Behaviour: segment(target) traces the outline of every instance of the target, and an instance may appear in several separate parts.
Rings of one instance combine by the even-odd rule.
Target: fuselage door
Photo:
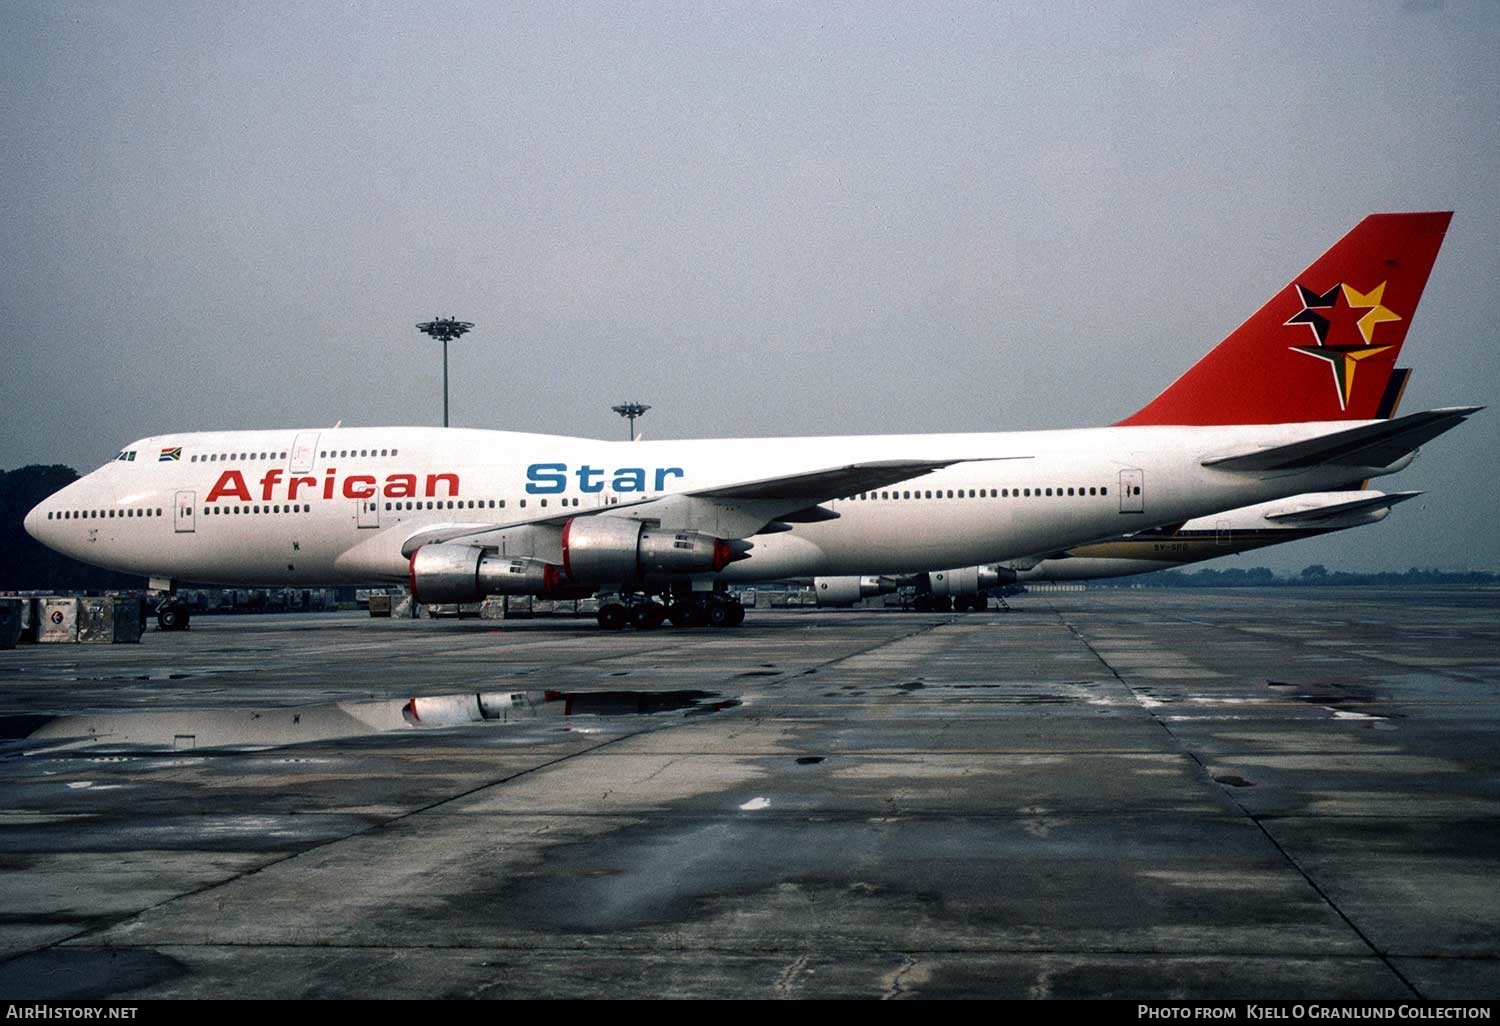
[[[379,497],[374,497],[357,499],[357,525],[359,529],[379,527]]]
[[[1216,544],[1220,546],[1229,546],[1232,542],[1232,535],[1231,522],[1228,520],[1216,520],[1215,537]]]
[[[289,470],[293,473],[307,473],[313,470],[316,458],[316,447],[320,432],[303,432],[296,435],[290,457]]]
[[[1140,469],[1126,469],[1119,472],[1120,513],[1144,513],[1144,471]]]
[[[195,516],[196,500],[194,491],[179,491],[175,493],[174,516],[174,528],[177,533],[195,533]]]

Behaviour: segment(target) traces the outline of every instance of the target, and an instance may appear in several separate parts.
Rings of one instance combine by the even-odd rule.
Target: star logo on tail
[[[1386,283],[1382,282],[1365,294],[1341,282],[1322,294],[1300,284],[1296,286],[1303,309],[1286,321],[1285,326],[1306,326],[1314,336],[1315,345],[1288,347],[1294,352],[1325,361],[1333,374],[1341,411],[1347,409],[1358,363],[1393,347],[1373,345],[1374,330],[1381,323],[1401,320],[1400,316],[1382,305],[1383,294]]]

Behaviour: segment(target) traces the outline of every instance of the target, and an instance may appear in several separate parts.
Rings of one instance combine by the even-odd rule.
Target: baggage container
[[[40,627],[40,605],[39,600],[33,597],[22,598],[21,630],[20,643],[37,643]]]
[[[133,597],[87,597],[78,599],[77,630],[77,641],[81,643],[111,644],[116,643],[138,643],[142,632],[142,624],[139,600]]]
[[[74,598],[46,597],[37,600],[38,620],[39,624],[38,641],[42,643],[71,643],[77,641],[78,607],[78,600]]]
[[[31,600],[18,598],[0,598],[0,649],[14,648],[21,638],[25,606]]]

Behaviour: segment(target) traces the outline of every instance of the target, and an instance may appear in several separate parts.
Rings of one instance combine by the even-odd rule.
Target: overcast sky
[[[1370,211],[1452,208],[1456,215],[1402,355],[1415,372],[1403,409],[1496,402],[1500,361],[1500,4],[1490,0],[1371,0],[1315,4],[536,4],[3,2],[0,6],[0,410],[0,469],[53,461],[91,470],[132,438],[177,430],[440,422],[440,351],[413,324],[450,313],[477,325],[452,351],[454,424],[620,438],[625,426],[608,407],[627,398],[653,404],[641,426],[649,437],[1007,430],[1108,424],[1136,410]],[[1500,568],[1500,410],[1490,410],[1428,446],[1414,466],[1381,486],[1428,490],[1383,524],[1214,565]]]

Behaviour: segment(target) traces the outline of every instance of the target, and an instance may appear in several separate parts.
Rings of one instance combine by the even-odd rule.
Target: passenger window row
[[[210,462],[276,460],[286,460],[288,451],[266,451],[230,453],[195,454],[190,457],[190,462]],[[320,451],[319,458],[323,459],[336,458],[384,457],[398,456],[399,450],[392,448],[381,449],[337,450]],[[134,452],[121,454],[117,459],[134,459]]]
[[[249,461],[272,459],[285,459],[288,454],[284,451],[279,452],[273,451],[261,452],[192,455],[189,462]]]
[[[203,510],[207,515],[230,515],[245,514],[310,512],[311,507],[306,504],[277,504],[275,505],[237,505],[224,507],[204,505]],[[185,513],[191,516],[192,508],[185,508]]]
[[[434,509],[507,509],[507,500],[502,499],[479,500],[449,500],[425,501],[417,500],[402,502],[385,502],[384,507],[386,511]],[[581,500],[577,498],[564,498],[558,501],[564,507],[578,507]],[[517,508],[527,508],[528,500],[520,499]],[[539,499],[540,506],[545,508],[549,506],[548,498]]]
[[[337,458],[384,457],[398,455],[399,449],[377,449],[342,450],[332,450],[320,451],[319,455],[320,459]]]
[[[434,500],[385,503],[385,510],[458,509],[506,509],[507,500]],[[47,511],[46,520],[58,520],[150,517],[163,515],[161,508]],[[310,504],[279,504],[218,506],[205,504],[202,509],[206,515],[226,515],[272,513],[306,513],[311,511]],[[559,501],[563,507],[578,507],[581,500],[565,498]],[[527,500],[523,499],[519,501],[519,508],[527,507]],[[548,507],[548,499],[540,499],[540,506]],[[184,515],[191,515],[191,508],[184,508]]]
[[[1000,498],[1035,497],[1108,496],[1108,488],[1101,486],[1086,487],[1081,486],[1067,487],[1055,487],[1001,488],[976,489],[920,490],[904,490],[861,493],[845,499],[847,501],[929,499]]]
[[[138,517],[161,516],[163,511],[159,508],[151,509],[124,508],[124,509],[51,511],[47,512],[47,519],[52,520],[92,519],[105,518],[133,518]]]

